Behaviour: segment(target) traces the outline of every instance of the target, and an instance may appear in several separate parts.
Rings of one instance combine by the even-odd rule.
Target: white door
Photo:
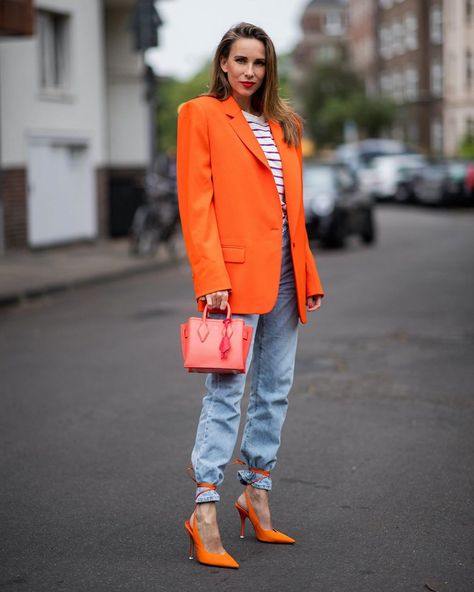
[[[37,247],[94,238],[97,234],[97,219],[96,196],[94,185],[94,173],[89,156],[88,144],[74,144],[52,139],[47,141],[30,141],[28,152],[28,240],[30,246]]]

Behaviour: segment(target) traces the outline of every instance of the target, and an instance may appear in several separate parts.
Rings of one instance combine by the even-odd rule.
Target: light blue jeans
[[[281,432],[288,408],[288,396],[293,380],[295,355],[297,343],[298,317],[296,294],[288,225],[283,224],[281,273],[278,297],[274,308],[267,314],[235,315],[253,327],[253,338],[247,362],[251,375],[251,389],[240,453],[248,468],[270,471],[274,468],[281,439]],[[218,485],[224,480],[224,470],[232,455],[238,434],[240,419],[240,405],[246,381],[246,374],[208,374],[205,384],[206,392],[204,398],[192,455],[192,461],[196,482]],[[241,482],[262,489],[271,490],[271,478],[248,470],[239,470],[238,477]],[[195,500],[200,503],[220,500],[218,491],[198,487]]]

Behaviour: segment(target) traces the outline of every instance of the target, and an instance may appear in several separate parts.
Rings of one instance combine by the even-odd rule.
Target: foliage
[[[159,151],[169,153],[174,153],[176,149],[176,136],[177,114],[178,108],[180,104],[197,96],[208,91],[210,74],[210,64],[208,63],[198,72],[192,77],[185,81],[181,81],[171,78],[166,79],[162,78],[158,80],[158,97],[157,130]]]
[[[332,61],[317,64],[302,89],[303,106],[308,130],[313,140],[317,141],[318,145],[333,145],[342,142],[345,122],[356,122],[359,131],[364,135],[373,137],[378,135],[395,120],[396,110],[393,102],[385,98],[367,96],[364,92],[364,85],[361,79],[346,62]]]
[[[474,159],[474,134],[466,133],[463,138],[460,144],[458,151],[459,157],[467,159]]]
[[[362,94],[351,96],[351,116],[361,130],[369,137],[378,137],[384,129],[390,126],[395,120],[397,111],[395,103],[391,99],[384,97],[375,97]]]
[[[279,87],[279,92],[281,97],[291,101],[293,97],[292,86],[290,80],[291,60],[291,56],[288,54],[278,55],[278,65]]]

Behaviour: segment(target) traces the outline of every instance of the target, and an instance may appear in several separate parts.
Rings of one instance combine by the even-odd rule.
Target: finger
[[[220,307],[222,309],[226,309],[228,301],[228,294],[226,291],[222,296],[221,298]]]

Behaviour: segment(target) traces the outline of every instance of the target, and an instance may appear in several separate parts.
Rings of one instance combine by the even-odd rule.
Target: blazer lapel
[[[226,113],[229,117],[229,123],[244,144],[265,167],[270,168],[264,153],[257,140],[253,132],[245,118],[239,106],[233,97],[231,96],[223,101],[222,104]]]
[[[293,229],[298,217],[301,200],[301,173],[298,156],[295,148],[288,146],[284,140],[283,132],[279,123],[269,119],[270,128],[281,158],[283,175],[285,186],[285,192],[288,215],[290,223],[290,230]],[[241,108],[232,96],[220,102],[229,119],[229,122],[234,131],[245,145],[254,155],[269,171],[272,175],[271,169],[263,151],[247,121],[242,113]]]

